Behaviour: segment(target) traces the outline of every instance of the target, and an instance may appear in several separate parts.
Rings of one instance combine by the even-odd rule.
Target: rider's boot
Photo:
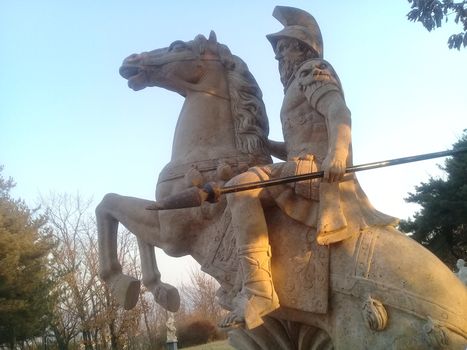
[[[263,324],[262,317],[279,308],[279,301],[276,293],[274,289],[271,272],[271,253],[269,245],[264,246],[252,245],[245,245],[238,248],[238,255],[241,271],[243,278],[243,286],[241,292],[234,298],[234,310],[220,323],[220,327],[225,328],[231,328],[245,324],[247,329],[253,329]]]

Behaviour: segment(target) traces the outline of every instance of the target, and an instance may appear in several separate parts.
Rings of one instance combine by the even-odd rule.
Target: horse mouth
[[[124,78],[126,79],[130,79],[135,76],[142,72],[141,68],[134,66],[121,66],[119,70],[120,75]]]
[[[136,91],[143,89],[147,86],[146,83],[146,74],[144,70],[139,67],[135,66],[128,66],[124,65],[119,69],[120,75],[124,78],[128,80],[128,86],[132,89]]]

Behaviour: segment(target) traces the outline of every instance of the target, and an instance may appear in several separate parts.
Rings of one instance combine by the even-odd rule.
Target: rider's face
[[[303,53],[300,49],[298,44],[295,39],[283,38],[279,39],[276,46],[275,51],[276,56],[275,57],[279,62],[280,63],[284,58],[285,56],[288,60],[300,57]]]
[[[303,60],[304,52],[300,48],[297,41],[293,39],[283,38],[278,40],[275,50],[275,57],[278,61],[281,81],[285,86],[289,80],[293,73],[297,64]]]

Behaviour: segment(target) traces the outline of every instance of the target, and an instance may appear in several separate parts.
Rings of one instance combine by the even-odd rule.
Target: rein
[[[206,90],[200,89],[196,85],[192,85],[191,88],[195,91],[207,94],[211,96],[226,100],[226,101],[230,101],[230,97],[219,94],[213,91]],[[219,62],[224,66],[219,58],[205,58],[201,59],[199,56],[196,58],[194,58],[190,60],[206,61],[210,62],[211,61],[215,62]],[[206,73],[205,71],[203,75],[203,76],[200,80],[200,81],[205,77]]]
[[[199,89],[195,87],[192,87],[192,90],[198,92],[204,93],[209,95],[215,97],[228,101],[232,100],[229,98],[231,97],[227,97],[216,93],[212,91],[210,91]]]
[[[219,159],[209,159],[191,162],[190,163],[180,164],[175,165],[171,162],[166,165],[161,171],[159,175],[158,183],[160,183],[177,179],[182,178],[187,174],[190,169],[194,168],[200,172],[200,173],[204,173],[214,171],[222,164],[226,164],[234,168],[243,166],[247,169],[251,165],[252,161],[251,157],[247,156],[237,155],[233,155],[228,157],[223,157]]]

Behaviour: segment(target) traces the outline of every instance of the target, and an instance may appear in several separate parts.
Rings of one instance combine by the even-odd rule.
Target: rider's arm
[[[285,142],[276,141],[270,140],[268,140],[268,147],[271,154],[273,156],[281,160],[286,161],[287,159],[287,155]]]
[[[338,77],[330,64],[324,60],[316,59],[304,63],[297,73],[299,78],[299,85],[308,101],[325,119],[327,127],[329,145],[327,154],[321,166],[324,173],[324,179],[330,182],[333,182],[342,179],[346,168],[350,142],[351,142],[351,133],[350,129],[351,123],[350,112],[346,105]]]
[[[329,147],[327,156],[323,162],[322,167],[325,173],[324,178],[331,182],[341,180],[345,172],[347,162],[349,147],[351,140],[351,114],[340,92],[334,91],[329,91],[322,97],[317,104],[317,108],[320,113],[325,116],[327,126]]]

